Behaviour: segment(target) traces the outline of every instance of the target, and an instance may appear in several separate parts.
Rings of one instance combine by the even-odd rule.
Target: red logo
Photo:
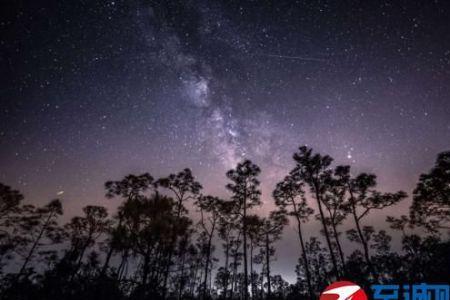
[[[346,281],[341,281],[330,284],[323,292],[320,297],[320,300],[368,300],[367,296],[363,289],[359,286],[352,282]]]

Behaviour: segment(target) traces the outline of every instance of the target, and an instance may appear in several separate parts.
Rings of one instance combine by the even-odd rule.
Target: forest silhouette
[[[105,207],[93,205],[84,206],[82,216],[73,216],[68,223],[62,224],[63,207],[60,200],[56,199],[41,207],[28,204],[20,192],[4,184],[0,184],[0,299],[242,299],[317,299],[327,285],[337,280],[351,280],[370,292],[370,285],[376,283],[437,283],[448,282],[450,275],[450,152],[440,153],[428,173],[422,174],[411,196],[412,200],[408,215],[390,216],[391,211],[385,212],[391,232],[376,228],[381,224],[370,224],[367,218],[373,211],[385,210],[408,197],[404,191],[383,192],[378,189],[376,174],[353,174],[349,166],[332,166],[333,159],[303,146],[292,156],[296,166],[275,186],[271,198],[275,208],[268,216],[257,215],[254,209],[261,205],[260,168],[247,159],[226,173],[229,199],[203,194],[201,185],[189,169],[157,179],[147,173],[138,175],[130,174],[121,179],[105,182],[105,196],[121,204],[110,216]],[[294,225],[299,239],[291,242],[298,248],[297,281],[289,284],[282,276],[272,271],[277,258],[276,245],[288,223]],[[319,220],[320,232],[306,232],[305,223]],[[391,250],[392,235],[395,230],[401,239],[401,249]],[[346,238],[358,247],[352,252],[344,247]],[[352,228],[342,228],[346,219]]]

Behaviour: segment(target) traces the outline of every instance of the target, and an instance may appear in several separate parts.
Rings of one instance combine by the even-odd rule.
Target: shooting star
[[[283,59],[299,60],[308,61],[312,61],[325,62],[328,60],[324,59],[311,57],[295,56],[280,55],[272,54],[259,54],[262,56],[278,58]]]

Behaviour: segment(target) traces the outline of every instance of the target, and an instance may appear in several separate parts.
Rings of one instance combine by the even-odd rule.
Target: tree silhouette
[[[165,262],[158,259],[165,252],[167,247],[171,247],[171,234],[173,234],[173,223],[177,220],[176,233],[177,236],[183,236],[190,224],[190,220],[186,218],[177,219],[174,213],[175,203],[171,198],[157,194],[151,196],[139,198],[139,200],[127,202],[122,209],[123,213],[123,225],[127,233],[126,235],[130,241],[131,250],[133,254],[141,258],[140,270],[140,283],[139,288],[135,293],[136,298],[155,297],[159,292],[160,286],[164,287],[163,283],[160,282],[161,274],[165,269]]]
[[[380,210],[393,205],[396,204],[407,196],[405,192],[401,191],[394,193],[382,193],[373,189],[376,185],[376,175],[363,173],[352,179],[349,175],[342,177],[348,187],[349,197],[346,206],[349,212],[353,217],[354,223],[356,229],[351,229],[346,232],[351,240],[360,243],[363,247],[364,258],[372,275],[376,276],[373,265],[370,258],[368,240],[374,231],[373,226],[362,226],[361,221],[365,217],[373,210]]]
[[[210,196],[202,196],[198,198],[196,203],[200,210],[201,217],[199,223],[202,229],[205,236],[206,241],[205,246],[206,257],[205,258],[204,277],[202,290],[203,298],[204,299],[208,298],[208,292],[207,285],[208,275],[210,272],[210,266],[212,247],[212,242],[219,220],[222,209],[223,204],[223,200],[216,197]]]
[[[327,224],[325,215],[322,207],[323,199],[327,189],[327,182],[330,175],[331,177],[331,171],[329,168],[333,160],[330,156],[326,155],[323,156],[317,153],[313,154],[312,149],[302,146],[297,153],[294,154],[293,158],[296,163],[296,167],[291,171],[291,175],[297,180],[305,182],[310,188],[311,192],[316,200],[319,211],[320,220],[322,224],[324,233],[333,267],[333,273],[337,279],[339,276],[339,272]]]
[[[73,217],[70,223],[66,224],[65,229],[70,238],[71,244],[71,248],[69,251],[71,257],[73,261],[76,261],[76,266],[73,272],[72,276],[75,276],[79,269],[83,260],[86,250],[94,245],[99,237],[106,232],[111,223],[107,218],[108,216],[106,208],[99,206],[92,206],[90,205],[83,208],[84,216],[80,217],[79,216]]]
[[[142,194],[148,190],[153,190],[155,186],[154,183],[154,179],[149,173],[145,173],[140,175],[135,175],[131,174],[126,176],[120,181],[108,181],[105,183],[106,195],[107,198],[112,198],[116,196],[120,196],[126,200],[131,200],[142,195]]]
[[[15,190],[8,186],[0,183],[0,272],[2,269],[6,259],[12,259],[12,253],[17,245],[18,240],[14,233],[17,229],[20,214],[27,210],[20,206],[24,197],[19,191]]]
[[[443,242],[436,235],[421,237],[416,234],[412,234],[403,238],[402,247],[405,253],[401,258],[401,270],[403,270],[402,276],[406,282],[432,282],[439,283],[445,278],[449,278],[450,258],[448,254],[450,249],[450,245],[449,241]]]
[[[427,174],[421,174],[419,181],[413,193],[413,202],[410,211],[410,216],[413,224],[423,226],[432,232],[436,232],[441,229],[450,230],[450,152],[443,152],[438,154],[435,165]]]
[[[248,237],[249,242],[250,240],[249,250],[250,248],[250,277],[249,275],[250,281],[250,287],[252,298],[257,294],[257,288],[258,274],[254,270],[254,264],[260,262],[259,256],[255,254],[257,248],[260,243],[263,234],[262,229],[263,223],[263,219],[256,215],[248,215],[245,221],[247,229]]]
[[[367,218],[372,211],[388,208],[405,198],[405,192],[387,193],[376,190],[376,175],[362,173],[353,177],[348,166],[331,167],[331,158],[314,153],[304,146],[295,156],[296,166],[273,190],[276,209],[266,216],[252,214],[252,208],[261,204],[258,176],[261,170],[250,161],[244,161],[226,174],[230,181],[226,187],[231,193],[231,200],[201,194],[201,186],[188,169],[158,180],[146,173],[139,175],[130,174],[118,181],[108,181],[105,185],[107,198],[120,198],[122,201],[110,220],[105,206],[85,205],[80,216],[70,214],[71,220],[61,228],[63,209],[59,199],[40,207],[28,205],[20,192],[0,183],[0,299],[66,299],[70,300],[81,299],[141,300],[148,299],[245,299],[251,297],[255,299],[315,299],[337,275],[332,256],[336,255],[338,271],[365,289],[374,283],[422,282],[439,283],[450,276],[450,242],[447,236],[439,234],[448,227],[448,152],[439,154],[436,164],[430,172],[422,175],[414,194],[409,216],[387,216],[389,231],[376,229]],[[280,239],[289,216],[294,219],[302,250],[296,268],[297,282],[291,285],[279,275],[273,275],[273,262],[276,258],[276,242]],[[305,224],[315,222],[321,222],[322,231],[309,227],[312,238],[305,240]],[[359,243],[362,247],[348,254],[344,237],[351,241]],[[309,198],[317,201],[319,213],[316,219],[309,220],[314,212],[308,205]],[[401,237],[401,249],[390,246],[396,236]],[[222,244],[223,256],[215,257],[215,248]],[[340,230],[349,225],[354,227],[348,230],[345,237],[340,235]],[[323,234],[325,245],[314,234]],[[347,216],[351,217],[350,224],[342,222]],[[390,235],[390,231],[399,231],[399,235]]]
[[[145,192],[149,190],[153,191],[155,188],[154,179],[148,172],[140,175],[135,175],[131,174],[126,176],[120,181],[106,181],[105,186],[106,192],[105,196],[110,199],[116,197],[121,197],[123,200],[122,206],[129,202],[130,202],[139,197],[142,197]],[[108,251],[101,273],[103,276],[106,272],[113,254],[119,247],[118,239],[120,237],[122,221],[123,217],[119,208],[119,211],[116,217],[117,221],[116,227],[113,230]],[[125,261],[127,256],[127,248],[120,247],[124,252],[122,257],[122,261]]]
[[[7,220],[15,213],[20,212],[20,205],[24,197],[19,191],[13,189],[9,186],[0,183],[0,218],[2,226],[6,226]]]
[[[289,286],[288,282],[283,279],[281,275],[273,275],[275,276],[271,276],[271,282],[273,286],[273,294],[270,299],[284,299],[286,295],[288,286]]]
[[[190,169],[186,169],[176,174],[171,174],[167,177],[160,179],[156,182],[156,185],[170,190],[173,194],[176,201],[176,218],[180,220],[187,211],[184,206],[184,202],[190,200],[195,200],[200,194],[202,187],[200,183],[196,181]],[[170,245],[168,249],[166,266],[164,276],[164,281],[163,298],[167,292],[167,287],[170,271],[170,267],[172,263],[172,257],[175,243],[177,242],[176,237],[177,237],[176,232],[177,230],[175,225],[171,237]],[[177,220],[175,220],[176,225]]]
[[[20,280],[22,275],[26,274],[28,265],[36,254],[40,247],[53,243],[61,241],[61,233],[58,229],[57,217],[63,214],[62,207],[60,200],[56,199],[51,201],[46,205],[42,207],[36,208],[21,218],[20,225],[21,236],[23,237],[23,254],[24,260],[17,275],[17,280]]]
[[[267,295],[269,299],[272,297],[272,287],[271,278],[270,257],[275,254],[275,248],[273,247],[273,243],[281,238],[281,235],[284,227],[287,223],[286,213],[283,211],[272,211],[269,217],[262,220],[261,234],[262,234],[263,253],[265,257],[265,262],[267,285]],[[278,278],[274,281],[275,286],[279,286]],[[276,288],[277,293],[280,288]]]
[[[243,245],[244,271],[244,300],[248,299],[248,274],[247,251],[247,234],[248,236],[246,220],[248,211],[253,207],[261,204],[260,199],[261,192],[258,188],[260,183],[257,178],[260,172],[260,168],[249,160],[245,160],[244,162],[238,164],[235,169],[228,171],[226,175],[232,182],[226,186],[232,193],[232,199],[235,204],[235,213],[241,217],[240,220],[242,223]]]
[[[305,243],[305,248],[307,256],[307,260],[311,271],[311,281],[313,292],[315,295],[319,293],[324,289],[328,282],[327,279],[329,271],[329,254],[327,250],[323,248],[321,242],[315,237],[311,237],[308,242]],[[298,282],[302,284],[303,280],[302,276],[304,273],[305,266],[303,260],[299,259],[298,265],[296,267],[296,271],[298,278]],[[309,298],[310,299],[314,299],[317,297]],[[303,292],[305,290],[302,288]]]
[[[231,277],[230,266],[230,258],[232,249],[235,241],[240,240],[235,233],[238,231],[238,225],[236,221],[238,217],[237,215],[233,213],[234,207],[234,203],[231,201],[223,201],[221,205],[220,213],[218,234],[223,242],[222,246],[224,251],[224,267],[218,270],[219,281],[218,281],[223,291],[223,297],[226,298],[228,297],[228,288],[230,281]]]
[[[340,241],[340,233],[337,228],[342,224],[349,212],[345,209],[345,203],[347,191],[347,187],[346,182],[348,181],[350,166],[337,166],[334,171],[334,177],[328,177],[328,187],[323,199],[324,206],[325,206],[329,216],[326,219],[326,223],[330,225],[335,241],[341,262],[344,275],[346,274],[344,253]]]
[[[303,189],[304,183],[297,181],[291,176],[286,176],[283,181],[278,183],[273,193],[273,196],[275,200],[275,204],[280,207],[281,211],[286,211],[288,215],[295,218],[297,225],[297,230],[301,248],[303,262],[307,283],[308,290],[310,299],[314,298],[311,280],[311,276],[309,268],[302,229],[302,223],[306,223],[311,215],[314,213],[314,210],[308,207],[305,196],[305,193]]]

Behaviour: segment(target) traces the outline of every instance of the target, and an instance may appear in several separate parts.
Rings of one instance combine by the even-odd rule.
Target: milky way
[[[339,164],[350,164],[355,172],[368,171],[378,174],[381,189],[392,191],[402,189],[410,193],[420,173],[430,168],[437,153],[450,147],[450,9],[444,1],[428,1],[421,3],[390,1],[305,1],[243,2],[189,1],[160,3],[151,1],[113,1],[100,3],[71,1],[59,1],[53,5],[29,4],[2,4],[1,67],[2,82],[0,120],[0,181],[23,191],[30,202],[42,204],[54,196],[63,198],[67,216],[76,213],[87,203],[100,203],[112,209],[118,204],[103,198],[103,181],[117,179],[129,173],[149,172],[156,177],[190,167],[208,192],[225,196],[225,172],[246,157],[262,167],[263,214],[271,209],[270,189],[293,167],[292,154],[299,145],[306,144],[323,153],[331,154]],[[284,264],[289,270],[299,254],[287,247],[294,241],[289,230],[282,243],[280,269]],[[398,206],[401,212],[409,205],[405,203]]]

